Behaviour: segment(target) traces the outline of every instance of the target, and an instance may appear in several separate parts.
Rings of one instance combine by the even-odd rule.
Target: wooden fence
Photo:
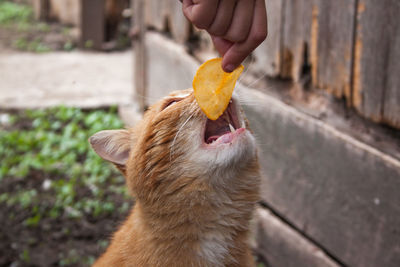
[[[32,0],[32,4],[34,11],[35,19],[57,21],[63,24],[78,27],[80,31],[80,46],[83,47],[101,50],[105,48],[104,43],[113,38],[118,28],[118,24],[122,19],[122,13],[124,9],[129,7],[129,0]]]
[[[400,260],[399,245],[400,161],[360,141],[322,121],[314,118],[269,96],[265,92],[244,88],[242,96],[247,98],[252,105],[244,106],[248,118],[259,141],[260,163],[263,175],[261,189],[262,204],[258,211],[257,250],[271,266],[327,266],[331,267],[360,266],[373,267],[377,266],[398,267]],[[400,129],[400,67],[398,62],[400,50],[400,1],[396,0],[266,0],[269,17],[269,37],[254,53],[254,64],[248,71],[278,79],[290,79],[302,85],[305,80],[311,80],[312,86],[346,102],[348,108],[353,108],[366,118]],[[133,0],[134,47],[136,59],[135,80],[137,96],[142,108],[172,90],[186,88],[191,85],[184,76],[187,72],[193,75],[198,66],[195,57],[203,61],[202,52],[211,48],[207,35],[193,28],[182,15],[180,2],[176,0]]]
[[[338,98],[344,99],[349,107],[355,108],[359,114],[377,123],[384,123],[400,130],[400,0],[339,0],[335,1],[319,0],[266,0],[269,19],[269,35],[267,41],[255,51],[256,70],[264,73],[271,77],[282,78],[289,78],[298,83],[304,75],[311,75],[312,85],[316,88],[324,90]],[[146,27],[161,31],[169,30],[173,39],[179,43],[183,43],[199,33],[191,27],[182,14],[180,1],[174,0],[159,1],[145,1],[145,17]],[[306,69],[311,69],[311,73],[304,73]]]

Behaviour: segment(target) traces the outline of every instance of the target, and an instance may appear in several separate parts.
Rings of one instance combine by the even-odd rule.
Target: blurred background
[[[195,71],[202,62],[217,55],[208,35],[189,24],[182,14],[180,1],[174,0],[0,0],[0,220],[0,266],[88,266],[105,250],[110,236],[126,216],[133,202],[126,192],[123,177],[109,164],[100,159],[89,147],[87,137],[100,130],[133,126],[140,118],[147,107],[173,90],[189,88]],[[387,266],[400,267],[400,2],[396,0],[296,0],[267,0],[269,38],[244,62],[245,70],[235,91],[239,95],[258,142],[263,178],[261,192],[262,198],[255,213],[253,247],[259,266]]]

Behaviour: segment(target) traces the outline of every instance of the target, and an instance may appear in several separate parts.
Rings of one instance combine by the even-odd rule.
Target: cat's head
[[[128,130],[108,130],[97,133],[90,138],[90,142],[95,151],[103,158],[113,163],[123,172],[127,179],[128,185],[135,195],[151,190],[158,186],[176,183],[176,188],[185,181],[189,182],[201,180],[211,183],[229,183],[229,178],[257,166],[257,160],[255,140],[248,128],[248,124],[237,99],[233,98],[223,115],[215,121],[208,120],[195,101],[192,89],[174,92],[149,108],[141,122],[133,128]]]

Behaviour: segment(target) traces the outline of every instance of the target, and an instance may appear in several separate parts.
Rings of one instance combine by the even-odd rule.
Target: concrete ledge
[[[183,46],[176,44],[169,39],[159,34],[147,31],[145,41],[146,49],[147,77],[146,81],[147,87],[146,103],[150,105],[157,101],[168,94],[172,91],[186,89],[192,87],[192,80],[199,64],[195,59],[188,54]]]
[[[132,87],[132,51],[109,53],[95,53],[76,51],[78,52],[55,52],[43,54],[23,53],[8,53],[0,55],[0,108],[38,108],[62,105],[90,108],[122,104],[128,104],[132,101],[134,89]]]

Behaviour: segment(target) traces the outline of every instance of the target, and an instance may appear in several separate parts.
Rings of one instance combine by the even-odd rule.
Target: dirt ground
[[[93,158],[89,154],[87,139],[97,128],[121,128],[123,123],[118,120],[115,108],[109,110],[86,110],[67,108],[50,109],[42,116],[29,117],[26,110],[9,111],[0,109],[0,187],[0,220],[2,224],[0,228],[0,266],[89,266],[106,249],[111,235],[125,218],[134,201],[125,192],[125,181],[116,169],[96,156],[94,165],[85,171]],[[55,162],[52,156],[68,143],[72,146],[66,148]],[[29,166],[26,172],[14,171],[20,169],[24,160]],[[43,150],[48,145],[50,149],[48,157],[43,157]],[[76,178],[65,170],[76,168]],[[90,170],[99,167],[98,175]],[[68,127],[75,132],[66,135]],[[95,195],[93,188],[101,193]],[[69,164],[67,157],[73,157]],[[105,180],[97,179],[103,175]],[[76,142],[75,150],[72,142]],[[71,127],[75,119],[75,126]]]
[[[4,53],[12,51],[47,52],[52,51],[70,51],[77,47],[77,29],[67,27],[57,23],[38,23],[28,29],[24,29],[20,26],[14,25],[0,26],[0,52]]]
[[[118,225],[124,220],[126,214],[116,213],[109,215],[99,216],[95,217],[87,216],[77,219],[70,218],[63,216],[56,218],[43,218],[38,226],[27,226],[23,223],[31,214],[28,208],[24,208],[16,206],[9,207],[4,204],[0,204],[0,220],[2,223],[0,230],[0,266],[88,266],[102,253],[108,244],[109,237],[116,230]],[[43,188],[44,179],[56,179],[53,177],[48,177],[39,172],[33,172],[28,179],[6,179],[0,183],[0,193],[8,192],[22,187],[25,188],[35,189],[41,194],[51,196]],[[116,206],[121,206],[125,201],[121,195],[115,194],[109,197],[111,197]],[[50,197],[47,202],[45,201],[41,203],[42,208],[50,208],[52,199]],[[78,190],[77,195],[82,197],[88,193],[83,190]]]

